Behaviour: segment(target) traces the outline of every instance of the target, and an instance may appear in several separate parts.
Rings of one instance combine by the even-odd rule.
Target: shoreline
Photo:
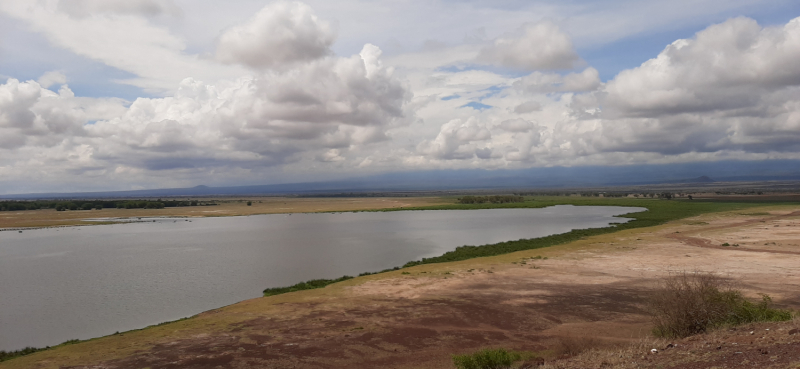
[[[612,225],[608,227],[598,228],[591,228],[588,230],[604,230],[594,234],[579,234],[570,239],[540,247],[517,250],[507,251],[492,255],[485,255],[471,256],[463,259],[449,260],[427,263],[421,263],[394,268],[375,273],[361,274],[365,276],[395,271],[402,269],[434,263],[450,263],[488,256],[504,255],[517,252],[567,244],[590,237],[602,235],[614,234],[623,231],[663,224],[669,221],[690,217],[691,215],[683,214],[679,216],[669,216],[663,219],[657,219],[656,224],[652,224],[655,219],[642,219],[641,213],[654,213],[652,207],[659,208],[658,204],[665,205],[665,200],[659,200],[650,203],[651,207],[647,207],[640,205],[644,202],[653,200],[635,201],[639,207],[645,207],[647,211],[642,211],[622,214],[617,216],[631,218],[632,220],[622,224]],[[471,207],[447,205],[435,208],[417,209],[389,209],[389,211],[406,210],[453,210],[460,209],[465,210],[477,208],[482,209],[490,208],[494,209],[511,208],[535,208],[556,205],[574,205],[578,206],[582,205],[601,206],[632,206],[626,200],[624,205],[618,204],[619,201],[607,200],[593,201],[578,201],[582,204],[566,204],[562,202],[558,204],[545,204],[539,203],[526,205],[535,205],[533,206],[487,206]],[[111,335],[98,337],[79,341],[80,342],[87,342],[143,330],[157,326],[178,322],[197,317],[225,308],[226,307],[220,307],[185,318],[174,321],[164,322],[146,327]],[[698,214],[714,213],[735,210],[733,211],[754,207],[774,206],[777,204],[729,204],[721,207],[730,209],[720,210],[718,205],[716,211],[706,208]],[[634,227],[623,227],[637,221],[642,221]],[[519,240],[499,243],[504,244],[525,241],[527,240]],[[249,299],[226,306],[232,306],[249,301]],[[61,346],[64,344],[48,348],[48,351]],[[631,217],[630,214],[640,214],[640,217]],[[566,233],[572,233],[577,231],[581,232],[587,230],[574,230]],[[478,246],[479,247],[499,245],[497,244]],[[69,345],[76,344],[72,341],[67,341]],[[453,207],[456,209],[446,209],[443,207]],[[382,209],[376,209],[375,211],[387,211]],[[509,205],[507,204],[496,204],[499,205]],[[533,240],[538,240],[543,238],[538,238]]]
[[[89,226],[115,225],[118,224],[142,223],[146,223],[149,221],[115,221],[111,220],[107,221],[96,221],[82,220],[90,223],[80,224],[58,225],[54,225],[34,227],[27,227],[5,228],[0,228],[0,232],[9,231],[19,231],[19,233],[23,233],[23,231],[44,230],[46,229],[63,228],[67,228]],[[110,219],[128,219],[126,218],[107,218]],[[171,218],[169,217],[163,217],[166,218]]]
[[[251,199],[252,205],[246,205],[246,200],[223,199],[211,210],[205,206],[189,206],[158,209],[117,209],[57,211],[53,209],[46,209],[0,212],[0,229],[22,230],[64,226],[87,225],[93,224],[84,220],[97,218],[180,217],[192,218],[207,217],[259,215],[264,214],[280,214],[358,211],[398,208],[420,207],[447,204],[456,200],[445,197],[359,198],[276,198]]]
[[[203,336],[216,330],[217,324],[228,321],[233,318],[238,321],[240,314],[258,306],[263,306],[263,308],[257,308],[258,314],[270,316],[284,310],[281,306],[293,309],[305,306],[303,301],[319,301],[319,304],[332,298],[331,303],[340,297],[350,296],[355,291],[373,290],[378,286],[384,286],[372,293],[378,292],[381,296],[385,293],[391,293],[392,288],[383,292],[385,288],[398,283],[390,281],[412,281],[417,279],[428,280],[436,286],[441,285],[446,290],[451,289],[446,286],[473,275],[477,276],[481,275],[485,278],[498,278],[493,276],[507,275],[509,270],[528,270],[532,269],[551,271],[559,270],[549,266],[562,264],[566,262],[571,264],[570,260],[581,260],[587,256],[580,256],[588,245],[590,250],[594,250],[598,246],[590,246],[597,244],[607,244],[611,241],[611,245],[615,245],[617,239],[630,239],[632,243],[635,236],[638,241],[640,237],[644,240],[636,244],[643,242],[648,245],[651,241],[647,241],[657,234],[665,233],[664,235],[675,233],[671,230],[677,228],[683,235],[689,229],[701,230],[707,228],[695,221],[691,222],[672,222],[668,225],[644,229],[634,229],[589,237],[564,245],[532,251],[524,251],[501,255],[488,258],[473,259],[447,263],[422,265],[407,269],[412,273],[408,275],[402,274],[398,271],[377,276],[368,276],[347,281],[334,285],[329,288],[283,295],[266,298],[258,298],[247,300],[224,307],[211,310],[195,315],[187,319],[171,322],[166,322],[156,325],[112,335],[82,341],[78,344],[72,343],[67,345],[57,346],[26,358],[34,358],[43,355],[42,359],[50,357],[47,361],[51,363],[53,358],[60,357],[65,360],[64,353],[80,351],[82,346],[93,347],[104,347],[110,344],[122,344],[127,347],[123,342],[139,342],[143,339],[147,342],[151,342],[148,337],[156,338],[168,332],[176,332],[169,335],[185,332],[180,334],[182,336],[186,334],[193,336],[199,334]],[[729,218],[743,217],[744,215],[736,213],[743,208],[739,208],[729,211],[703,215],[703,220],[720,218],[724,219]],[[637,246],[631,248],[623,245],[614,247],[615,250],[602,251],[601,255],[611,251],[611,255],[626,255],[636,251]],[[712,252],[737,252],[731,248],[727,250],[710,250],[692,247],[683,247],[692,252],[696,251],[705,253]],[[532,257],[536,266],[526,267],[522,267],[516,262],[509,262],[521,258],[528,261],[528,266],[530,266]],[[551,260],[537,260],[533,258],[536,252],[549,256]],[[116,349],[109,351],[104,349],[102,356],[106,358],[109,354],[116,358]],[[0,366],[20,367],[13,364],[18,361],[16,359],[11,361],[3,362]],[[72,358],[66,361],[56,361],[59,365],[75,363]],[[669,247],[670,252],[679,254],[687,251],[674,250],[674,247]],[[767,290],[772,295],[779,299],[781,295]],[[774,207],[775,203],[757,207]],[[323,312],[339,305],[335,304],[323,310]],[[366,333],[372,332],[373,328],[366,327]],[[569,275],[573,275],[576,271],[564,271]],[[24,366],[24,362],[31,362],[26,359],[18,362]],[[167,340],[172,341],[179,338],[175,337]],[[208,324],[209,330],[202,328]],[[95,348],[91,351],[100,354]],[[593,265],[596,263],[592,262],[586,265]],[[328,302],[320,306],[328,306]],[[227,337],[226,333],[219,337]],[[542,273],[535,270],[532,273]],[[220,333],[213,333],[214,337]],[[149,345],[145,347],[158,347]],[[648,260],[653,258],[648,255]],[[136,343],[134,347],[140,347]],[[776,217],[771,215],[770,219]],[[684,259],[688,261],[695,259]],[[233,325],[238,326],[239,322]],[[480,273],[480,269],[485,271]],[[491,274],[493,269],[495,274]],[[314,324],[310,322],[305,324]]]
[[[315,280],[315,282],[324,281],[324,284],[314,286],[313,288],[322,288],[330,284],[354,278],[385,273],[409,267],[408,263],[412,263],[416,261],[407,261],[398,266],[377,271],[369,271],[359,272],[356,277],[347,276],[326,280]],[[560,236],[571,232],[595,229],[612,229],[624,223],[609,219],[609,225],[598,228],[579,228],[566,232],[554,234],[547,236],[504,241],[497,243],[471,247],[480,247],[542,239],[547,237]],[[279,293],[266,293],[267,290],[285,290],[279,294],[301,290],[312,289],[312,288],[295,288],[299,285],[304,285],[310,282],[299,280],[297,284],[267,288],[262,292],[262,296],[276,295]],[[626,215],[648,210],[640,207],[625,207],[622,214],[610,215],[614,218],[625,218],[625,223],[635,220]],[[112,223],[106,223],[102,225],[115,224],[142,223],[149,223],[153,218],[168,219],[176,217],[163,216],[139,220],[138,217],[116,218],[127,221]],[[175,320],[169,320],[149,325],[143,328],[135,328],[121,333],[141,330],[145,328],[182,320],[204,313],[204,310],[195,314]],[[574,206],[570,204],[549,204],[545,206],[534,206],[516,207],[516,209],[538,209],[556,206]],[[104,337],[112,336],[117,334],[107,335],[75,340],[71,339],[68,343],[83,342]],[[468,209],[457,207],[453,209],[432,209],[435,210],[492,210],[492,208]],[[327,214],[343,213],[347,211],[338,211],[336,212],[323,212]],[[82,225],[73,226],[57,226],[54,228],[78,227]],[[426,211],[423,209],[411,209],[407,211]],[[426,259],[432,260],[443,255],[438,255]],[[407,209],[390,209],[394,211],[404,211]],[[238,303],[242,301],[236,301],[224,306]],[[100,225],[93,222],[85,225]],[[43,227],[39,229],[46,229],[55,227]],[[233,216],[251,216],[249,215],[230,215]],[[501,207],[493,210],[505,210]],[[210,310],[218,309],[222,307],[215,307]],[[280,215],[278,214],[262,214],[266,215]],[[305,214],[316,214],[314,213],[301,213]],[[457,249],[465,246],[457,246]],[[383,210],[379,209],[375,212]]]

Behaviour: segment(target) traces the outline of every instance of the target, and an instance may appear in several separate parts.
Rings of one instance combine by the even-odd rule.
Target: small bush
[[[487,349],[481,350],[473,354],[461,355],[453,355],[452,360],[457,369],[503,369],[510,368],[513,363],[522,359],[521,354],[511,351],[512,352],[502,349]]]
[[[553,350],[556,356],[568,356],[570,357],[578,355],[584,352],[601,346],[601,342],[596,339],[588,337],[559,337],[558,341]]]
[[[737,296],[738,300],[731,302],[731,311],[725,324],[737,325],[751,322],[772,321],[787,321],[792,319],[792,313],[788,310],[772,308],[772,300],[767,294],[761,294],[761,301],[754,303],[744,299],[740,296]]]
[[[706,273],[688,273],[684,272],[666,278],[661,285],[650,297],[648,308],[655,326],[653,332],[656,336],[669,338],[684,337],[705,332],[713,328],[725,325],[735,325],[752,322],[767,321],[783,321],[792,319],[791,311],[772,308],[772,299],[762,294],[762,300],[756,303],[749,301],[727,281],[717,275]]]

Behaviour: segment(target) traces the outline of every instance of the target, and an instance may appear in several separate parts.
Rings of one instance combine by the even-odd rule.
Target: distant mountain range
[[[517,189],[522,190],[656,185],[661,184],[679,184],[710,185],[716,182],[759,181],[787,181],[800,180],[800,161],[788,160],[774,160],[759,162],[729,161],[722,162],[654,165],[572,167],[558,167],[509,170],[450,170],[398,172],[333,181],[259,185],[210,187],[202,185],[188,188],[177,188],[119,191],[68,193],[49,193],[0,195],[0,198],[10,199],[49,198],[133,198],[268,195],[307,195],[344,193],[424,191],[471,190],[485,189],[490,190]]]
[[[665,181],[661,183],[681,183],[692,184],[711,183],[718,182],[706,176],[701,176],[694,178],[677,180],[673,181]]]

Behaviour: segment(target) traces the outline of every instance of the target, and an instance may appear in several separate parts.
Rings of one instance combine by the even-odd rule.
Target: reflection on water
[[[395,267],[412,260],[439,255],[462,245],[479,245],[566,232],[572,229],[598,227],[625,220],[612,216],[642,210],[637,208],[557,206],[543,209],[515,209],[379,212],[324,214],[282,214],[241,217],[186,219],[158,219],[126,224],[46,229],[0,233],[0,350],[18,349],[27,346],[54,345],[69,339],[85,339],[177,319],[260,295],[263,288],[290,285],[307,279],[332,278]]]

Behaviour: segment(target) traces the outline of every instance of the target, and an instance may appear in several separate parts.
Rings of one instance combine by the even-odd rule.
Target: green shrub
[[[457,369],[501,369],[510,368],[514,362],[521,360],[521,354],[500,348],[502,349],[487,349],[481,350],[473,354],[461,355],[453,355],[452,360]]]
[[[761,294],[761,301],[754,303],[745,299],[740,295],[735,296],[734,300],[730,301],[731,310],[724,324],[737,325],[751,322],[768,321],[787,321],[792,319],[792,313],[788,310],[778,309],[772,308],[772,300],[767,294]]]
[[[45,349],[31,347],[27,347],[22,349],[14,351],[4,351],[0,350],[0,362],[12,359],[18,357],[28,355]]]
[[[683,272],[664,279],[659,287],[649,298],[648,309],[655,326],[653,332],[656,336],[674,338],[684,337],[705,332],[712,328],[728,325],[736,325],[753,322],[772,321],[784,321],[792,319],[792,313],[787,310],[773,308],[771,299],[766,295],[762,295],[761,301],[755,303],[748,300],[727,281],[716,275],[708,273],[691,273]]]
[[[354,278],[351,276],[345,276],[335,279],[321,279],[311,280],[303,282],[287,287],[268,288],[263,291],[264,296],[270,296],[297,291],[321,288],[331,284]]]
[[[458,204],[482,204],[486,203],[497,204],[524,202],[524,197],[515,195],[497,195],[493,196],[465,196],[458,199]]]

